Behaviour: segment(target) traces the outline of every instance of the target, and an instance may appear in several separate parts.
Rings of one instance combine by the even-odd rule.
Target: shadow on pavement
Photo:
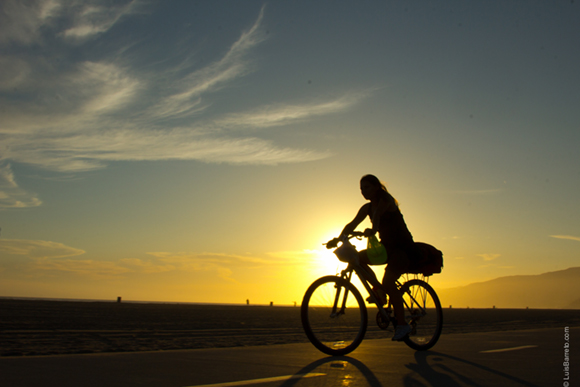
[[[416,362],[405,366],[412,372],[406,375],[403,380],[404,386],[413,387],[450,387],[477,386],[481,385],[473,377],[475,373],[490,373],[503,379],[505,384],[531,387],[539,387],[538,385],[508,374],[474,362],[454,356],[438,352],[428,351],[417,351],[414,357]],[[350,385],[349,379],[356,379],[361,380],[361,376],[365,379],[370,387],[382,387],[383,385],[375,375],[365,364],[358,360],[347,356],[336,357],[328,356],[315,361],[300,369],[295,375],[302,375],[310,373],[322,373],[326,375],[323,385],[334,386]],[[281,386],[286,387],[296,386],[302,378],[286,380]],[[466,372],[466,367],[452,367],[453,362],[469,366],[472,371]]]
[[[480,385],[469,376],[473,374],[461,373],[449,365],[444,364],[445,360],[453,361],[465,364],[476,368],[475,372],[485,372],[494,374],[510,382],[510,385],[516,384],[529,387],[540,387],[535,384],[529,382],[483,365],[454,356],[432,351],[417,351],[415,354],[416,363],[406,365],[407,368],[413,372],[405,377],[404,382],[404,386],[415,387],[435,387],[476,386]],[[429,384],[426,384],[416,378],[416,376],[419,376]]]
[[[349,385],[348,380],[353,379],[359,374],[364,376],[368,382],[368,386],[375,387],[382,387],[382,385],[371,370],[358,360],[347,356],[338,356],[334,357],[326,357],[313,362],[302,368],[296,375],[311,373],[322,373],[326,374],[325,378],[327,379],[325,385],[332,386],[336,386]],[[280,387],[288,387],[296,385],[301,379],[290,379],[283,383]]]

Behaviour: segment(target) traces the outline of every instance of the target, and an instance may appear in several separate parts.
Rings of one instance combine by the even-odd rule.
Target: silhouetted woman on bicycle
[[[407,272],[415,255],[414,240],[405,223],[397,202],[375,175],[364,175],[360,182],[360,187],[363,197],[370,202],[363,205],[354,219],[345,226],[338,239],[353,232],[360,223],[368,216],[372,223],[372,228],[364,231],[364,236],[369,237],[378,232],[380,241],[385,247],[387,253],[388,261],[382,283],[385,290],[373,288],[379,300],[386,303],[384,290],[389,295],[397,323],[397,327],[392,340],[400,341],[411,331],[411,327],[405,322],[402,297],[396,286],[396,281],[403,273]],[[368,265],[372,264],[367,256],[366,250],[361,250],[359,254],[359,260],[362,266],[372,275],[376,277]]]

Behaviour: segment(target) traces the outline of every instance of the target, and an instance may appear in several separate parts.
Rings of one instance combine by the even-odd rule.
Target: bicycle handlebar
[[[342,237],[342,238],[338,237],[333,239],[326,243],[322,243],[329,249],[336,248],[339,242],[344,242],[349,240],[355,237],[359,239],[364,236],[364,233],[359,231],[354,231],[350,233]]]

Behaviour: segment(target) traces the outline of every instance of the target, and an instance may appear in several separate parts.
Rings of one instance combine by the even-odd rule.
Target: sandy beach
[[[301,327],[299,307],[279,307],[273,306],[174,304],[113,302],[22,300],[0,299],[0,356],[22,356],[111,352],[146,351],[278,344],[304,342],[308,341]],[[580,325],[580,310],[494,309],[444,309],[444,323],[443,334],[485,331],[531,329]],[[375,310],[369,309],[369,331],[366,338],[385,337],[383,332],[373,328]]]

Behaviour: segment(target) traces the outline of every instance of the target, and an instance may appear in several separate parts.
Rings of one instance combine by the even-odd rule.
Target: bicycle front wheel
[[[307,336],[314,346],[326,354],[337,356],[347,354],[356,349],[363,339],[366,332],[368,319],[367,310],[361,295],[354,285],[341,277],[333,276],[326,276],[315,281],[306,291],[301,306],[301,316],[303,327]]]
[[[405,319],[411,325],[412,329],[411,333],[405,338],[405,343],[410,347],[416,350],[426,350],[434,346],[438,340],[441,334],[443,321],[441,305],[437,295],[432,287],[422,280],[415,279],[404,283],[400,290],[403,297],[405,312]]]

